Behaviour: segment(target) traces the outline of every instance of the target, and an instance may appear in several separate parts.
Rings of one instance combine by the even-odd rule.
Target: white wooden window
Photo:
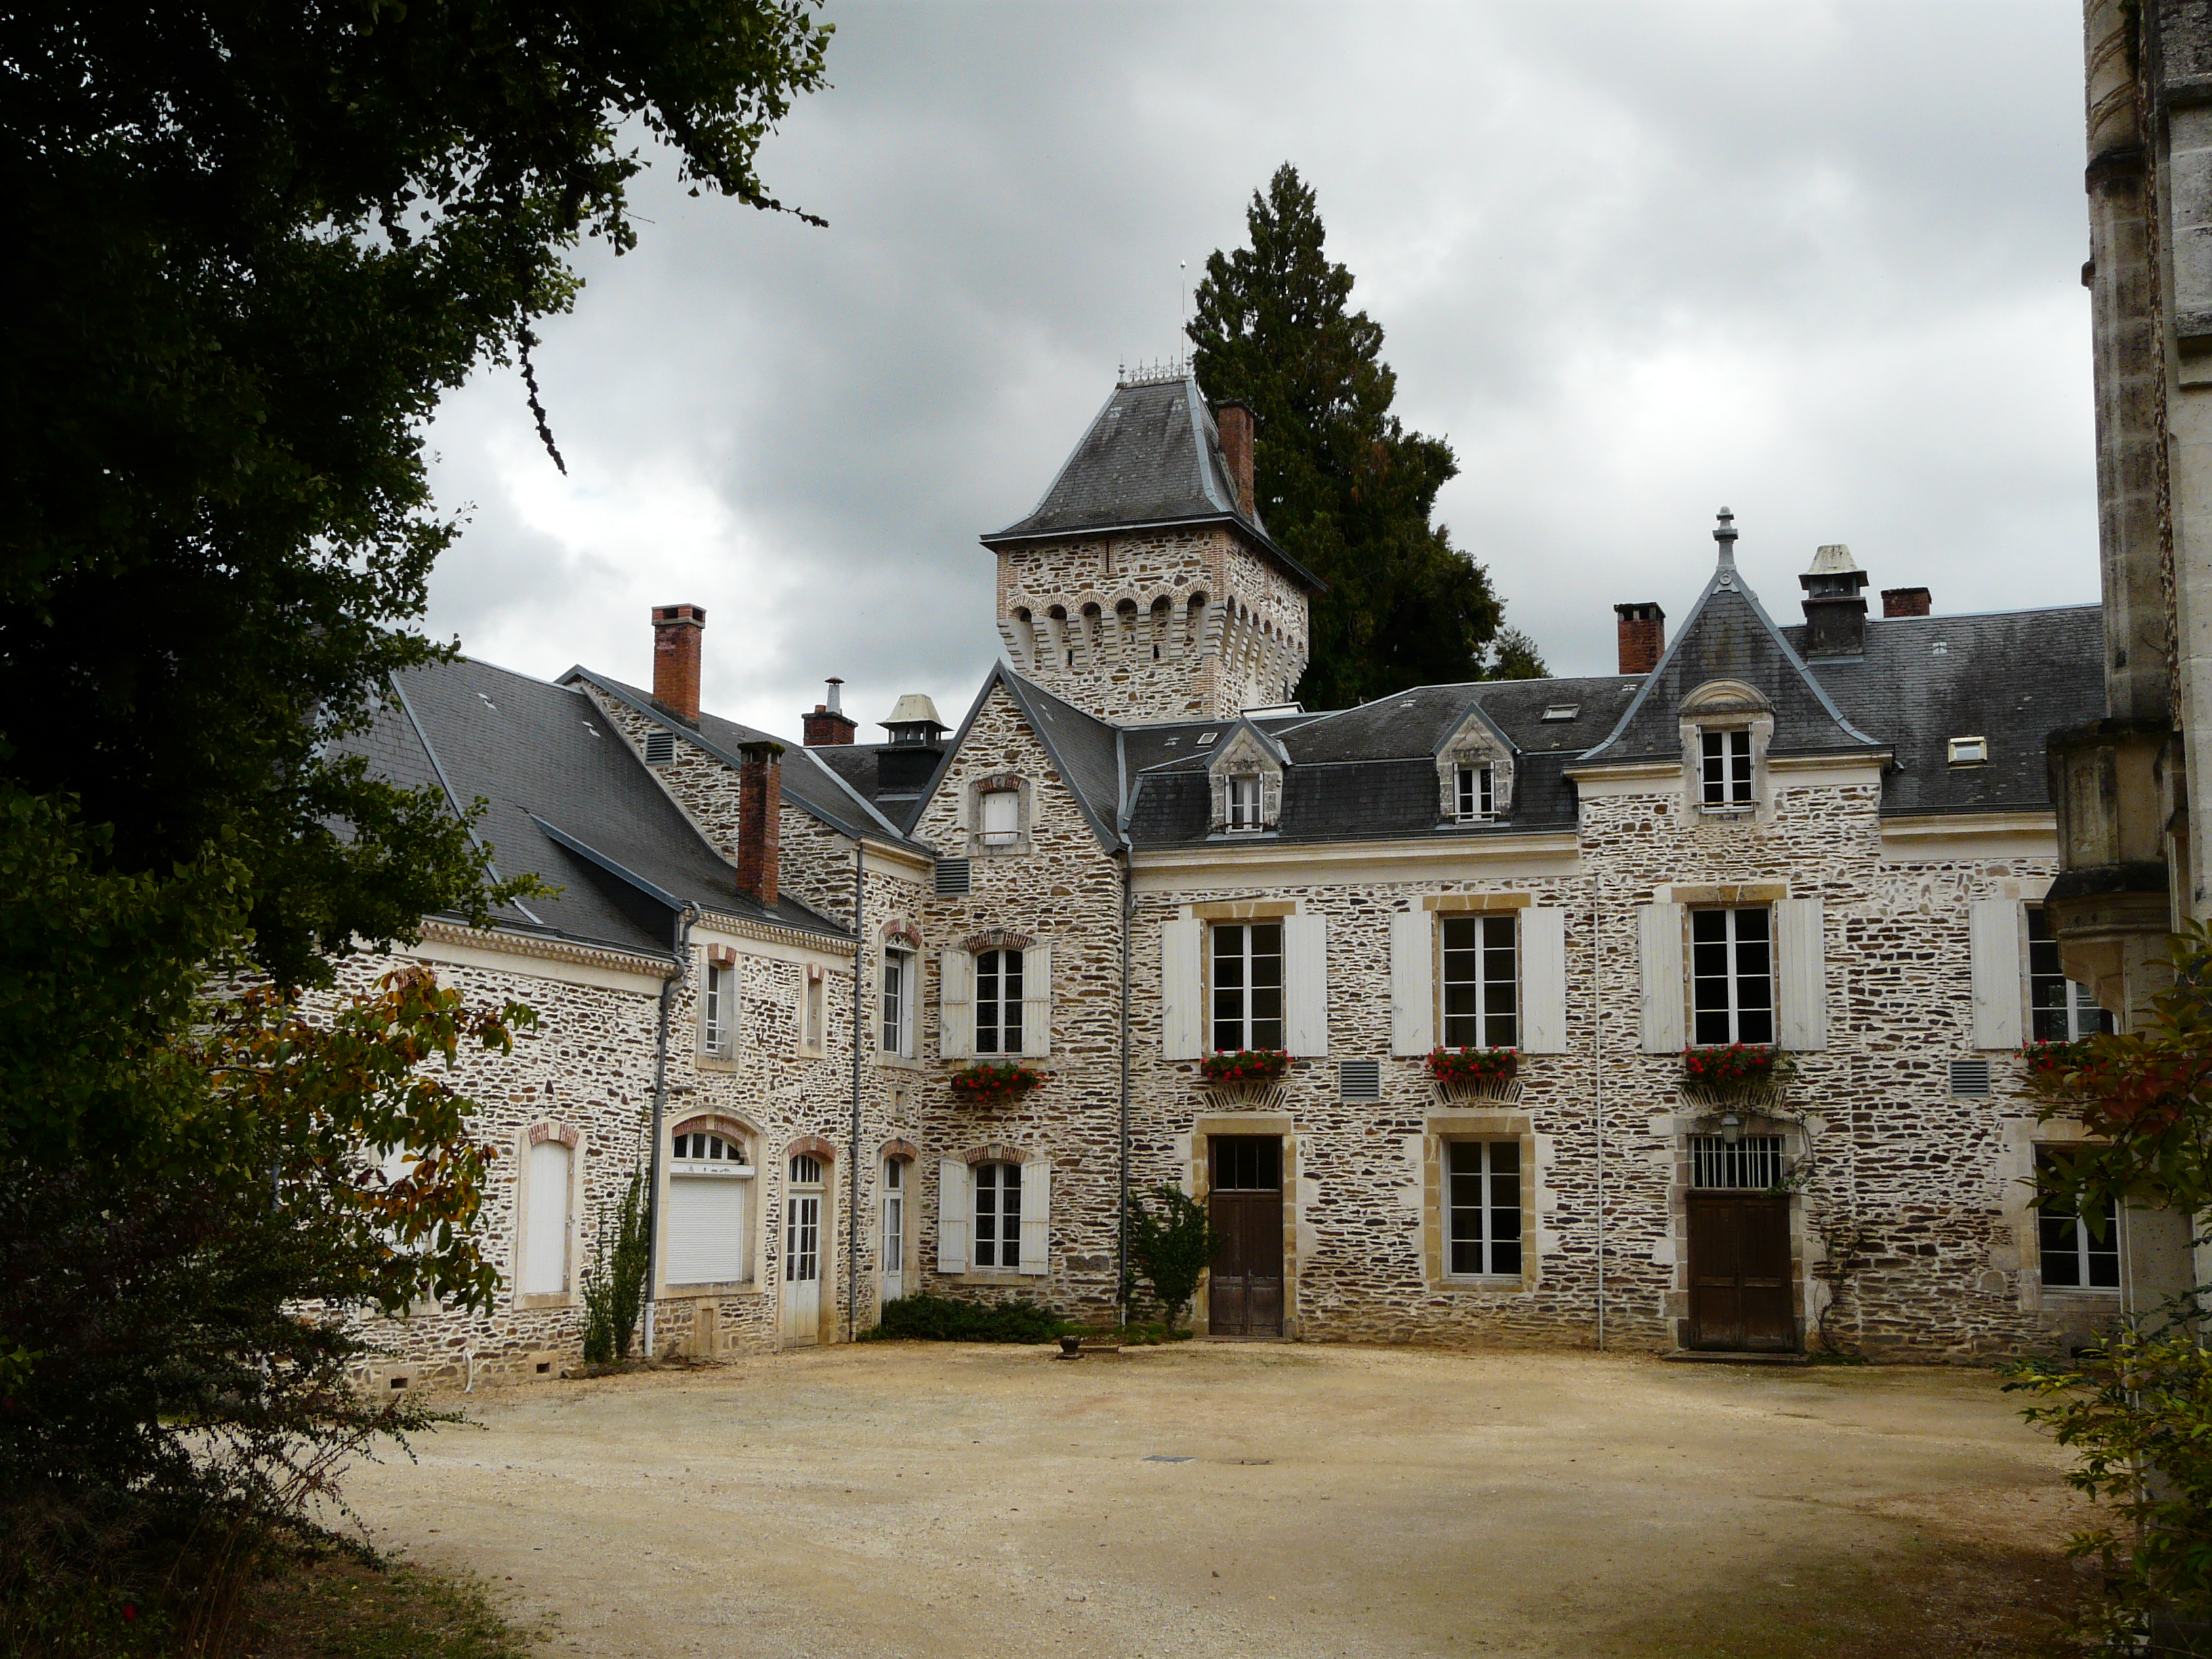
[[[789,1159],[788,1172],[790,1191],[787,1211],[784,1277],[788,1281],[811,1283],[819,1280],[821,1259],[821,1193],[823,1179],[823,1165],[816,1157],[801,1153]]]
[[[2118,1218],[2116,1206],[2108,1202],[2095,1227],[2080,1210],[2060,1204],[2047,1203],[2038,1212],[2042,1279],[2045,1288],[2089,1291],[2117,1291],[2120,1284]],[[2046,1169],[2065,1152],[2045,1146],[2037,1150],[2038,1166]]]
[[[1709,808],[1750,805],[1753,801],[1752,732],[1747,729],[1707,730],[1701,732],[1701,763],[1702,803]]]
[[[997,949],[977,953],[974,958],[974,1051],[976,1056],[1023,1054],[1024,952],[1013,949]]]
[[[2109,1012],[2098,1005],[2087,987],[2065,978],[2060,961],[2058,943],[2050,931],[2043,907],[2034,906],[2027,908],[2029,1012],[2033,1040],[2066,1042],[2113,1030],[2115,1024]]]
[[[571,1188],[574,1154],[571,1148],[557,1139],[547,1139],[530,1146],[525,1171],[524,1225],[519,1288],[524,1295],[557,1295],[568,1292],[571,1223]]]
[[[1519,971],[1516,917],[1510,913],[1444,917],[1442,925],[1442,963],[1443,1046],[1449,1048],[1517,1048],[1519,1044]]]
[[[972,1166],[974,1217],[972,1263],[975,1271],[1014,1270],[1019,1267],[1022,1218],[1022,1164],[985,1163]]]
[[[701,1051],[711,1056],[726,1058],[734,1054],[738,973],[734,965],[710,963],[706,968],[701,1000]]]
[[[904,1273],[905,1164],[902,1158],[886,1158],[884,1168],[880,1252],[881,1271],[887,1280],[898,1280]]]
[[[1261,809],[1261,779],[1256,775],[1232,775],[1227,780],[1228,828],[1234,832],[1252,832],[1263,829]]]
[[[1462,764],[1456,768],[1456,818],[1462,822],[1486,820],[1496,817],[1493,769],[1489,764]]]
[[[1517,1140],[1454,1141],[1448,1143],[1448,1273],[1455,1276],[1518,1276],[1522,1271],[1521,1146]]]
[[[748,1256],[753,1169],[743,1140],[716,1132],[694,1129],[672,1136],[667,1200],[667,1282],[672,1285],[742,1282],[750,1277]]]
[[[915,1054],[914,1028],[915,953],[903,948],[889,948],[884,953],[882,973],[882,1015],[879,1041],[883,1053],[909,1058]]]
[[[1694,910],[1691,918],[1691,975],[1693,1043],[1698,1046],[1775,1042],[1771,920],[1765,907]]]
[[[1279,921],[1214,923],[1212,931],[1212,1047],[1217,1051],[1285,1048],[1284,927]]]
[[[981,841],[985,846],[1007,847],[1018,844],[1021,834],[1020,793],[1017,789],[998,789],[981,795]]]
[[[825,1042],[827,987],[825,974],[818,964],[808,964],[804,970],[800,1019],[800,1040],[803,1048],[811,1053],[820,1053]]]

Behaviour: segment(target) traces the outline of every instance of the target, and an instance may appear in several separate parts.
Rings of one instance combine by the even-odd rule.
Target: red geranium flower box
[[[1739,1043],[1723,1046],[1685,1048],[1683,1054],[1683,1079],[1686,1083],[1717,1091],[1740,1090],[1782,1080],[1788,1073],[1783,1052],[1771,1045]]]
[[[1015,1061],[1000,1064],[981,1063],[969,1066],[953,1073],[949,1080],[954,1097],[964,1102],[981,1103],[994,1103],[1018,1098],[1036,1089],[1044,1080],[1043,1073]]]
[[[1431,1050],[1425,1062],[1433,1078],[1444,1084],[1470,1085],[1510,1082],[1517,1073],[1517,1050],[1511,1048],[1462,1047],[1456,1049],[1438,1047]]]
[[[1221,1051],[1206,1054],[1200,1061],[1201,1073],[1208,1081],[1218,1083],[1271,1082],[1279,1079],[1286,1073],[1290,1057],[1285,1050],[1250,1050]]]

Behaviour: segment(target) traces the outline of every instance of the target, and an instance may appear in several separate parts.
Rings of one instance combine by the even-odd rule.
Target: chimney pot
[[[1217,406],[1215,412],[1221,454],[1237,495],[1238,510],[1247,518],[1255,518],[1255,414],[1249,405],[1239,400],[1229,400]]]
[[[771,741],[754,741],[739,746],[737,884],[740,890],[767,908],[777,902],[780,872],[781,759],[785,745]]]
[[[1925,617],[1930,615],[1931,603],[1930,591],[1925,586],[1882,590],[1883,617],[1889,618]]]
[[[1664,651],[1664,611],[1656,602],[1616,604],[1620,673],[1625,676],[1645,676],[1654,670]]]
[[[803,744],[808,747],[848,745],[854,743],[858,723],[842,713],[840,688],[843,683],[839,677],[830,677],[827,681],[827,700],[802,715]]]
[[[699,721],[701,650],[706,611],[696,605],[681,604],[653,607],[654,641],[653,695],[656,702],[687,724],[696,726]]]

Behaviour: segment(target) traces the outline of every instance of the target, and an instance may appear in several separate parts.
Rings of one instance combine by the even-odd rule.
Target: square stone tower
[[[1011,661],[1019,672],[1085,711],[1118,724],[1220,718],[1291,700],[1309,658],[1308,599],[1326,586],[1272,541],[1253,501],[1253,413],[1240,403],[1210,410],[1187,372],[1123,377],[1035,509],[1015,525],[981,539],[998,557],[997,622]]]

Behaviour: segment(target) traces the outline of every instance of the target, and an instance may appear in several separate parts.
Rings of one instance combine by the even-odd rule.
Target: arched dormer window
[[[1702,684],[1684,697],[1680,711],[1686,796],[1693,812],[1720,817],[1756,815],[1765,801],[1765,756],[1775,727],[1771,704],[1759,690],[1740,680],[1720,679]]]

